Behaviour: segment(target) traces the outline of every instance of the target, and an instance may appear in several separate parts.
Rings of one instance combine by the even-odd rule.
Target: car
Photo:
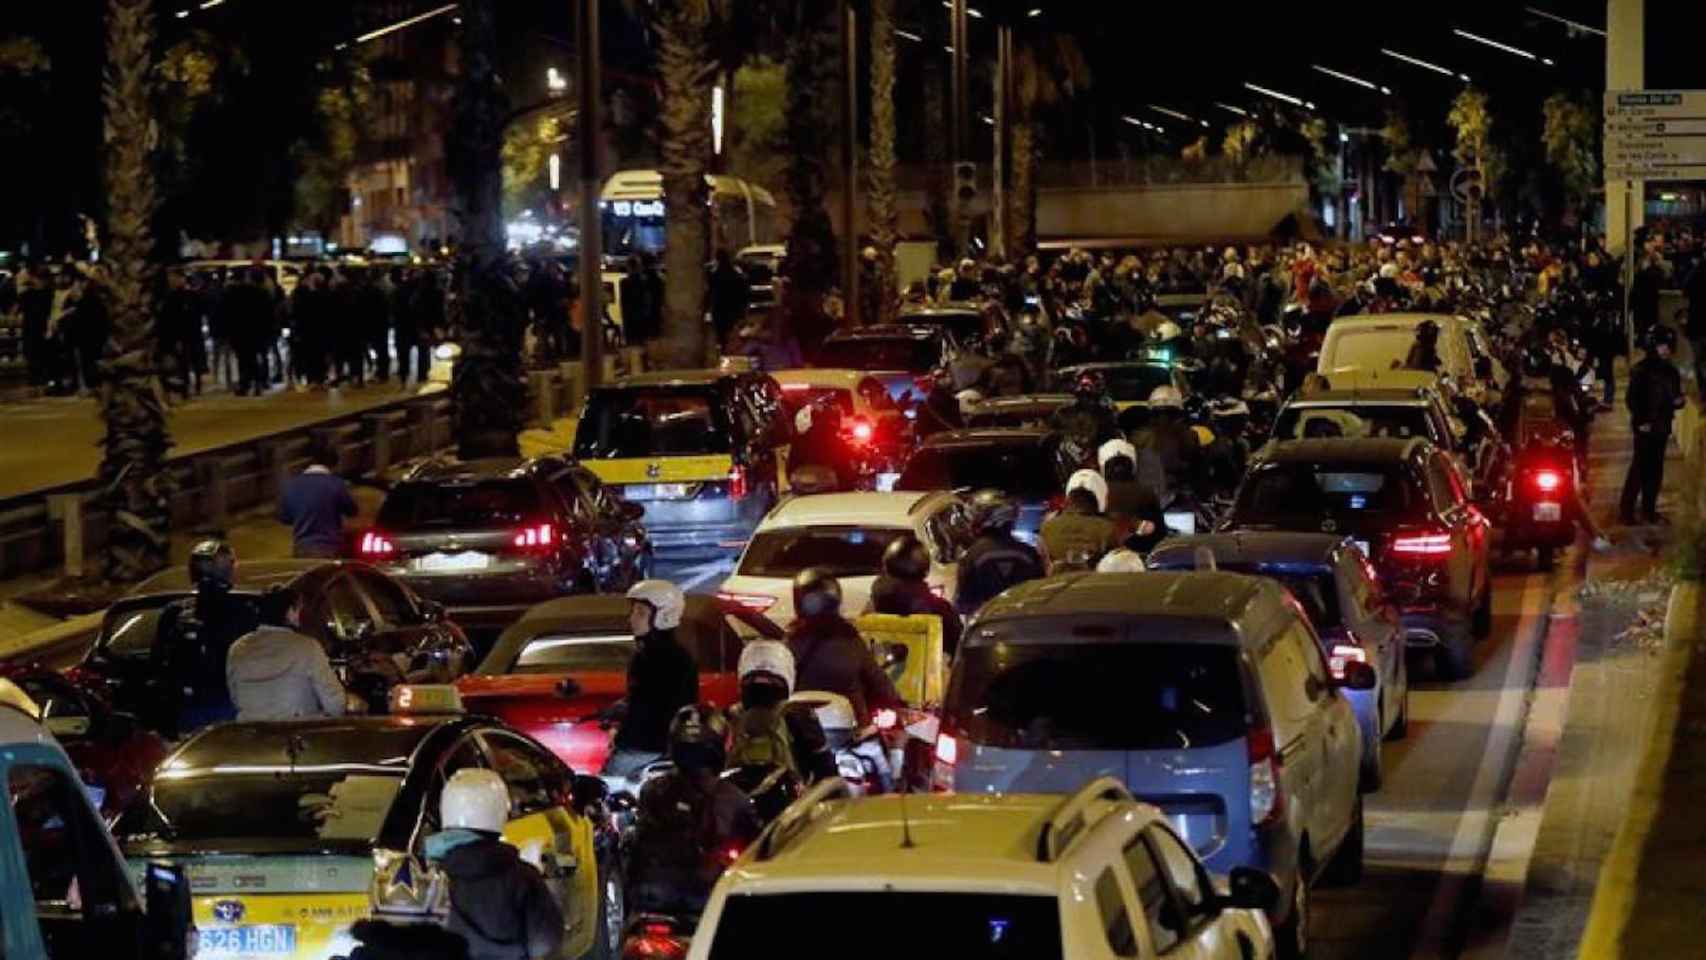
[[[766,374],[749,371],[663,371],[631,375],[591,391],[580,412],[573,449],[579,465],[596,475],[612,494],[642,506],[650,545],[658,557],[720,557],[741,548],[785,487],[781,462],[794,433],[778,383]]]
[[[903,306],[899,314],[897,323],[910,326],[938,326],[947,328],[958,343],[967,344],[1006,332],[1007,320],[999,305],[991,302],[949,301],[935,304]]]
[[[936,747],[935,786],[969,797],[1012,792],[1071,792],[1088,779],[1110,775],[1157,808],[1214,872],[1249,866],[1272,873],[1285,895],[1270,914],[1288,951],[1301,956],[1307,943],[1309,887],[1318,880],[1351,881],[1360,876],[1364,825],[1358,779],[1362,751],[1356,718],[1341,689],[1371,687],[1376,680],[1368,664],[1347,663],[1344,681],[1334,681],[1317,637],[1296,600],[1273,580],[1220,572],[1146,572],[1135,574],[1066,574],[1013,587],[984,606],[966,630],[950,674]]]
[[[1351,537],[1375,565],[1385,594],[1398,605],[1409,647],[1434,650],[1443,676],[1462,680],[1471,674],[1475,640],[1490,633],[1492,593],[1489,565],[1490,522],[1471,501],[1469,490],[1446,453],[1422,438],[1384,439],[1324,439],[1272,442],[1257,452],[1221,528],[1221,532],[1284,530],[1329,533]]]
[[[821,368],[805,368],[771,372],[781,389],[784,408],[790,418],[808,403],[835,405],[842,418],[842,430],[851,450],[871,463],[877,474],[875,479],[880,489],[892,483],[898,463],[903,460],[911,444],[910,422],[888,393],[881,381],[867,371]]]
[[[621,595],[584,595],[539,604],[504,631],[489,654],[473,672],[455,683],[468,708],[500,718],[538,740],[576,770],[601,771],[610,749],[610,733],[601,726],[599,715],[627,695],[627,668],[636,646],[627,619],[630,602]],[[745,642],[753,638],[782,639],[780,627],[746,608],[705,595],[690,594],[677,637],[699,664],[700,700],[722,707],[738,701],[738,657]]]
[[[1407,734],[1409,685],[1403,627],[1395,606],[1387,600],[1371,564],[1352,540],[1339,534],[1275,533],[1209,534],[1171,538],[1158,545],[1145,560],[1149,570],[1195,570],[1199,551],[1206,549],[1212,556],[1215,569],[1272,578],[1286,587],[1303,608],[1317,634],[1335,680],[1344,681],[1346,663],[1354,660],[1374,666],[1377,682],[1370,690],[1345,689],[1345,694],[1357,716],[1363,743],[1361,780],[1364,791],[1379,789],[1383,776],[1381,741],[1401,739]]]
[[[962,345],[946,325],[880,324],[835,331],[827,338],[820,352],[823,357],[832,358],[836,367],[869,371],[878,377],[898,405],[909,408],[914,401],[921,402],[931,389],[930,376],[958,355]]]
[[[241,562],[233,586],[235,596],[252,603],[273,585],[290,585],[304,596],[300,631],[322,642],[345,683],[367,699],[370,709],[384,709],[400,657],[403,679],[412,682],[449,682],[475,664],[474,648],[460,626],[448,618],[438,603],[422,599],[405,584],[362,562],[296,559]],[[67,673],[74,681],[110,702],[115,710],[137,717],[148,730],[174,730],[177,717],[164,715],[164,707],[175,699],[162,695],[172,678],[162,676],[152,656],[162,612],[171,602],[194,595],[185,569],[170,569],[142,582],[104,612],[101,628],[79,664]],[[366,665],[377,659],[391,664],[384,674],[367,670]]]
[[[723,875],[715,887],[687,955],[693,960],[762,955],[776,942],[820,944],[813,953],[838,959],[870,955],[868,937],[824,938],[820,931],[827,918],[880,918],[884,929],[905,930],[909,955],[992,958],[1096,958],[1177,956],[1217,960],[1265,960],[1273,956],[1272,932],[1262,912],[1278,894],[1274,879],[1259,871],[1240,868],[1223,887],[1152,805],[1138,802],[1114,779],[1089,780],[1069,796],[1015,794],[969,798],[936,796],[850,798],[844,783],[830,780],[794,803]]]
[[[432,460],[409,468],[384,497],[372,529],[362,533],[358,548],[361,558],[448,608],[459,623],[484,628],[501,628],[537,602],[574,592],[620,591],[648,576],[653,564],[652,547],[642,520],[645,509],[618,496],[587,469],[559,457]]]
[[[6,957],[21,960],[98,957],[108,960],[143,960],[194,955],[194,936],[190,924],[190,885],[181,868],[161,863],[140,863],[134,872],[125,862],[81,781],[71,758],[46,728],[17,703],[0,701],[0,775],[7,788],[6,816],[0,816],[0,938]]]
[[[156,732],[143,727],[135,716],[115,711],[101,696],[58,672],[34,666],[7,667],[0,678],[0,700],[24,711],[53,735],[72,760],[92,801],[105,821],[110,823],[134,800],[169,751],[166,740]]]
[[[1489,390],[1501,390],[1507,376],[1494,358],[1485,336],[1471,320],[1450,314],[1390,313],[1334,319],[1327,329],[1317,363],[1317,372],[1329,376],[1351,370],[1385,370],[1404,365],[1421,323],[1431,320],[1441,328],[1437,349],[1441,363],[1438,373],[1449,377],[1457,390],[1479,403],[1486,399]]]
[[[864,492],[794,496],[782,502],[762,523],[717,595],[725,600],[745,606],[786,627],[794,618],[792,587],[794,577],[807,568],[824,567],[838,577],[843,593],[842,612],[851,617],[865,608],[886,547],[904,533],[913,532],[931,551],[931,566],[926,578],[933,591],[951,601],[956,587],[958,559],[971,541],[969,509],[962,497],[951,492]]]
[[[439,829],[439,797],[445,782],[460,769],[483,768],[497,771],[509,788],[512,810],[502,836],[538,865],[564,914],[564,957],[615,956],[624,919],[615,834],[604,806],[605,786],[597,777],[578,776],[542,745],[498,721],[459,713],[453,687],[399,687],[394,701],[409,701],[412,714],[224,724],[197,733],[170,756],[149,785],[145,802],[134,804],[113,828],[124,854],[134,865],[161,860],[188,872],[202,957],[275,956],[319,960],[352,952],[351,925],[369,917],[400,923],[442,920],[449,908],[446,877],[425,856],[424,841]]]
[[[989,398],[963,405],[963,419],[967,427],[1022,427],[1047,426],[1055,412],[1073,402],[1073,395],[1064,393],[1045,393]]]
[[[1078,464],[1061,450],[1060,435],[1042,427],[998,429],[980,428],[946,431],[932,435],[911,455],[894,486],[896,490],[909,491],[1000,489],[1017,500],[1021,508],[1013,531],[1018,538],[1034,544],[1044,518],[1052,509],[1059,509],[1066,481]]]

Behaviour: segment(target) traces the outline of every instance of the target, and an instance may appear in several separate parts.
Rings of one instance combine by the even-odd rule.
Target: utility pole
[[[602,181],[600,173],[601,135],[601,88],[599,0],[576,0],[579,98],[579,152],[580,206],[579,261],[583,386],[588,389],[599,385],[603,379],[602,268],[602,218],[600,204]]]
[[[961,160],[968,159],[966,113],[968,108],[967,55],[969,29],[968,25],[967,0],[950,0],[950,33],[951,59],[949,180],[954,180],[953,172]],[[967,248],[969,241],[969,201],[960,197],[957,190],[952,200],[953,243],[956,257]]]
[[[854,0],[845,0],[842,27],[842,53],[844,72],[843,111],[844,144],[843,227],[843,281],[844,323],[851,328],[861,327],[859,271],[859,249],[856,225],[858,186],[858,154],[857,13]]]
[[[1005,181],[1006,159],[1010,141],[1010,105],[1012,57],[1012,27],[1004,18],[997,27],[997,64],[994,95],[994,140],[992,170],[992,217],[990,247],[991,253],[1005,259],[1007,234],[1007,197]]]

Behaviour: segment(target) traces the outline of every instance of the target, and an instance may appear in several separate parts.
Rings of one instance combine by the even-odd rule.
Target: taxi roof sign
[[[392,688],[389,697],[389,712],[394,715],[431,714],[461,714],[465,712],[463,702],[456,687],[448,684],[423,684],[419,685],[399,685]]]

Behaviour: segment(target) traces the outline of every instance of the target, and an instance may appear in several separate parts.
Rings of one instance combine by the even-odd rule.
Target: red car
[[[456,681],[467,710],[496,716],[538,740],[576,771],[595,773],[602,769],[610,747],[610,732],[602,727],[598,715],[626,696],[627,665],[635,647],[628,625],[628,601],[618,593],[567,597],[536,605],[505,631],[475,672]],[[700,700],[724,707],[738,699],[738,660],[743,643],[754,638],[781,639],[781,629],[762,616],[710,596],[689,595],[677,638],[694,655],[700,670]]]

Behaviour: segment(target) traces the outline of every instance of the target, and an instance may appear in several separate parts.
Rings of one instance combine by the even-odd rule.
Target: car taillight
[[[685,960],[689,946],[687,941],[676,934],[670,924],[661,922],[644,922],[624,942],[621,955],[624,960]]]
[[[525,549],[537,549],[551,547],[555,541],[555,532],[551,523],[542,523],[525,527],[516,533],[511,540],[514,547]]]
[[[1332,676],[1337,680],[1344,680],[1345,665],[1352,661],[1368,663],[1368,655],[1366,650],[1362,647],[1353,643],[1345,643],[1341,642],[1332,646],[1329,654],[1328,663]]]
[[[374,531],[368,531],[363,534],[360,543],[359,551],[362,556],[368,558],[381,558],[393,556],[398,551],[395,543],[384,535]]]
[[[716,597],[723,602],[735,604],[757,613],[763,613],[776,604],[777,598],[772,596],[729,592],[719,592]]]
[[[738,465],[731,467],[728,476],[729,494],[732,499],[739,500],[743,499],[748,495],[749,489],[746,468],[742,466]]]
[[[1531,474],[1531,480],[1536,489],[1543,493],[1550,493],[1558,491],[1562,485],[1562,474],[1554,470],[1541,470]]]
[[[1394,539],[1391,549],[1394,554],[1412,557],[1419,556],[1437,556],[1450,554],[1453,549],[1451,534],[1443,532],[1428,532],[1430,533],[1400,535]]]
[[[853,443],[861,446],[870,444],[874,437],[874,426],[870,421],[863,418],[854,418],[848,425],[847,431],[850,439]]]
[[[1280,774],[1282,762],[1277,749],[1271,726],[1251,730],[1247,738],[1247,752],[1249,763],[1249,803],[1251,825],[1259,827],[1275,822],[1283,812],[1283,797]]]
[[[941,731],[936,738],[933,754],[933,765],[930,787],[931,791],[937,793],[951,793],[954,789],[954,770],[959,758],[960,743],[954,735]]]

